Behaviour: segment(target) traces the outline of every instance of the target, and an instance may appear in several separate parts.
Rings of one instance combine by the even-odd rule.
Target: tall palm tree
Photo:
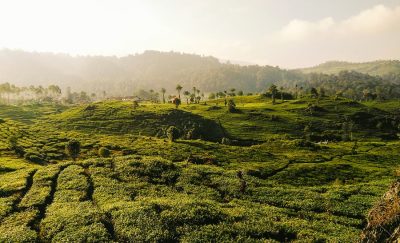
[[[166,89],[165,88],[161,88],[161,90],[163,102],[165,105],[165,97]]]
[[[179,83],[176,87],[176,89],[178,93],[178,97],[180,100],[181,96],[180,98],[180,93],[183,88]]]
[[[197,103],[199,103],[201,97],[200,96],[200,90],[196,89],[197,96],[196,97]]]
[[[184,91],[184,93],[183,93],[186,99],[187,103],[187,106],[189,104],[189,100],[190,92],[188,91]]]

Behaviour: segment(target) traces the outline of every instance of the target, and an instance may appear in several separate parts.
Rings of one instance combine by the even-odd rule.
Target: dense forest
[[[37,95],[45,93],[41,87],[58,86],[62,91],[64,98],[71,90],[77,92],[86,100],[87,92],[91,97],[118,96],[129,96],[142,90],[157,90],[165,89],[168,94],[175,93],[175,88],[178,83],[183,87],[182,92],[191,90],[194,86],[203,93],[222,92],[232,89],[246,93],[260,93],[265,91],[273,84],[294,94],[307,93],[313,87],[319,89],[328,94],[339,94],[353,99],[400,97],[400,72],[380,72],[381,76],[374,76],[355,71],[341,71],[335,74],[304,73],[299,70],[286,70],[278,67],[253,65],[249,66],[243,66],[220,62],[217,58],[183,53],[150,51],[139,54],[121,57],[85,56],[70,56],[61,54],[41,53],[33,53],[9,50],[1,50],[0,55],[0,83],[9,83],[19,87],[28,87],[35,83],[39,88],[35,91],[31,88],[20,88],[25,91],[29,90]],[[2,90],[3,95],[8,96],[7,91]],[[10,92],[15,94],[15,90]]]

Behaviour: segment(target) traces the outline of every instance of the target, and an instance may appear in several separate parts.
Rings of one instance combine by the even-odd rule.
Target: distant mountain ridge
[[[400,74],[400,60],[378,60],[376,61],[357,63],[341,61],[329,61],[318,65],[313,67],[305,68],[299,70],[305,73],[320,73],[333,74],[337,74],[341,71],[345,71],[346,70],[351,71],[355,71],[371,75],[376,76],[376,75],[383,76],[391,74]]]
[[[191,92],[194,87],[204,93],[228,91],[232,89],[245,92],[262,92],[266,90],[273,84],[295,93],[298,87],[304,88],[304,92],[312,87],[324,87],[327,92],[345,91],[355,83],[359,83],[359,89],[369,88],[375,90],[376,85],[383,85],[387,87],[388,82],[400,86],[400,61],[379,61],[364,63],[329,62],[310,68],[295,70],[287,70],[271,66],[247,65],[240,65],[222,61],[214,57],[174,52],[146,51],[140,54],[130,55],[122,57],[110,56],[72,56],[64,54],[43,53],[4,49],[0,51],[0,83],[8,82],[20,86],[41,85],[46,87],[52,84],[58,85],[65,91],[67,87],[71,87],[73,91],[86,91],[91,93],[102,94],[105,90],[109,96],[124,96],[131,95],[142,89],[149,91],[151,89],[158,93],[163,88],[167,89],[167,94],[177,94],[175,89],[178,83],[183,87],[182,92],[187,91]],[[321,73],[335,74],[336,78],[329,75],[315,75],[314,72]],[[342,70],[355,70],[355,72],[339,74]],[[388,76],[383,78],[375,77],[375,75]],[[371,76],[361,73],[367,73]]]
[[[301,72],[283,70],[276,67],[255,65],[245,66],[229,63],[221,63],[219,59],[209,56],[204,56],[174,52],[146,51],[142,54],[130,55],[122,57],[108,56],[73,56],[61,54],[29,52],[13,50],[0,50],[0,83],[9,82],[19,86],[40,85],[47,86],[54,83],[64,89],[69,86],[74,90],[82,90],[99,93],[105,90],[108,94],[119,95],[128,95],[140,89],[153,89],[157,91],[165,87],[169,93],[176,93],[175,88],[178,83],[184,87],[183,91],[190,91],[195,87],[204,92],[211,92],[222,91],[233,88],[247,92],[254,92],[264,90],[273,83],[283,79],[292,80],[302,79]]]

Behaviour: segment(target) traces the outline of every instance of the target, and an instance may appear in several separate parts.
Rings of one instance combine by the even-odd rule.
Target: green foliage
[[[233,113],[237,112],[236,105],[235,103],[231,98],[228,102],[228,112]]]
[[[29,161],[36,163],[40,163],[43,162],[44,158],[41,155],[41,154],[33,152],[28,152],[24,154],[24,158]]]
[[[14,213],[2,221],[0,228],[0,242],[36,242],[38,238],[38,233],[30,228],[30,224],[34,219],[39,212],[36,210],[26,210],[28,211]]]
[[[270,90],[268,90],[271,95],[272,99],[272,103],[274,106],[275,102],[276,96],[278,92],[277,87],[276,85],[271,85],[269,89]]]
[[[99,156],[105,158],[109,157],[111,153],[109,149],[105,147],[101,147],[98,151]]]
[[[399,73],[400,67],[400,62],[395,60],[389,61],[381,60],[383,61],[377,61],[361,63],[352,63],[346,62],[332,61],[321,64],[314,67],[302,69],[303,72],[309,73],[313,72],[316,73],[337,74],[342,71],[349,70],[354,70],[358,72],[365,73],[372,75],[378,75],[382,76],[391,74],[395,73]]]
[[[121,175],[129,178],[132,174],[143,178],[147,181],[153,183],[159,183],[170,184],[176,181],[178,174],[177,168],[174,164],[169,161],[160,158],[134,157],[130,157],[133,159],[130,161],[125,159],[118,165],[117,170],[120,171]]]
[[[8,138],[8,145],[10,150],[14,151],[17,156],[22,157],[23,157],[25,153],[24,149],[20,146],[18,145],[19,135],[19,134],[15,135],[12,135],[12,136]]]
[[[173,142],[178,138],[180,133],[178,129],[176,127],[172,126],[171,126],[167,129],[166,134],[167,136],[170,141]]]
[[[81,148],[80,142],[76,140],[71,140],[66,144],[65,151],[74,161],[78,157],[81,149],[80,146]]]
[[[353,242],[358,240],[369,209],[380,196],[395,177],[393,170],[399,163],[399,141],[384,139],[387,134],[395,132],[399,123],[395,116],[398,103],[391,101],[355,102],[342,97],[320,97],[317,106],[314,99],[308,96],[295,100],[285,99],[272,106],[270,97],[257,95],[253,96],[234,96],[241,113],[232,113],[203,104],[182,105],[178,111],[170,104],[154,104],[144,102],[140,109],[133,112],[131,102],[110,101],[74,107],[60,114],[41,117],[40,124],[26,116],[31,124],[19,122],[8,117],[0,125],[0,221],[0,241],[31,242],[84,242],[179,241],[202,242],[207,241],[286,242],[290,241],[307,242]],[[27,153],[43,156],[43,163],[37,164],[16,156],[8,148],[7,139],[14,134],[18,134],[18,143]],[[62,154],[66,144],[72,139],[80,141],[80,161],[67,161]],[[167,141],[165,132],[171,125],[180,130],[180,139],[173,143]],[[99,156],[99,147],[114,151],[112,159]],[[340,135],[354,133],[357,143],[343,141]],[[224,98],[219,97],[210,103],[222,103]],[[306,111],[310,103],[313,107],[313,115]],[[378,122],[382,123],[381,129],[375,128]]]
[[[181,105],[181,101],[180,98],[176,98],[173,100],[173,104],[174,104],[176,109],[179,109],[177,108]]]
[[[43,168],[38,169],[36,173],[34,174],[33,179],[33,183],[29,191],[25,195],[20,202],[19,207],[24,208],[37,207],[44,206],[49,199],[50,199],[52,188],[55,184],[54,181],[60,170],[60,166],[51,165],[53,166],[47,166]]]
[[[54,203],[47,209],[47,216],[41,223],[41,227],[43,236],[43,240],[48,241],[52,240],[60,242],[60,241],[81,242],[91,242],[96,241],[105,242],[109,241],[109,235],[101,222],[102,216],[100,212],[93,206],[91,202],[86,201],[84,202],[76,202]]]

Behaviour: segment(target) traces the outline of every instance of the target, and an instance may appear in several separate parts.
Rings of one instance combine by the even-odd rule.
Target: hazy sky
[[[115,55],[120,56],[137,53],[147,50],[174,51],[211,55],[223,59],[243,61],[251,63],[275,65],[290,68],[314,65],[329,60],[362,61],[380,59],[400,59],[400,0],[378,1],[374,0],[204,0],[58,0],[0,0],[0,48],[20,49],[31,51],[44,51],[86,55]]]

